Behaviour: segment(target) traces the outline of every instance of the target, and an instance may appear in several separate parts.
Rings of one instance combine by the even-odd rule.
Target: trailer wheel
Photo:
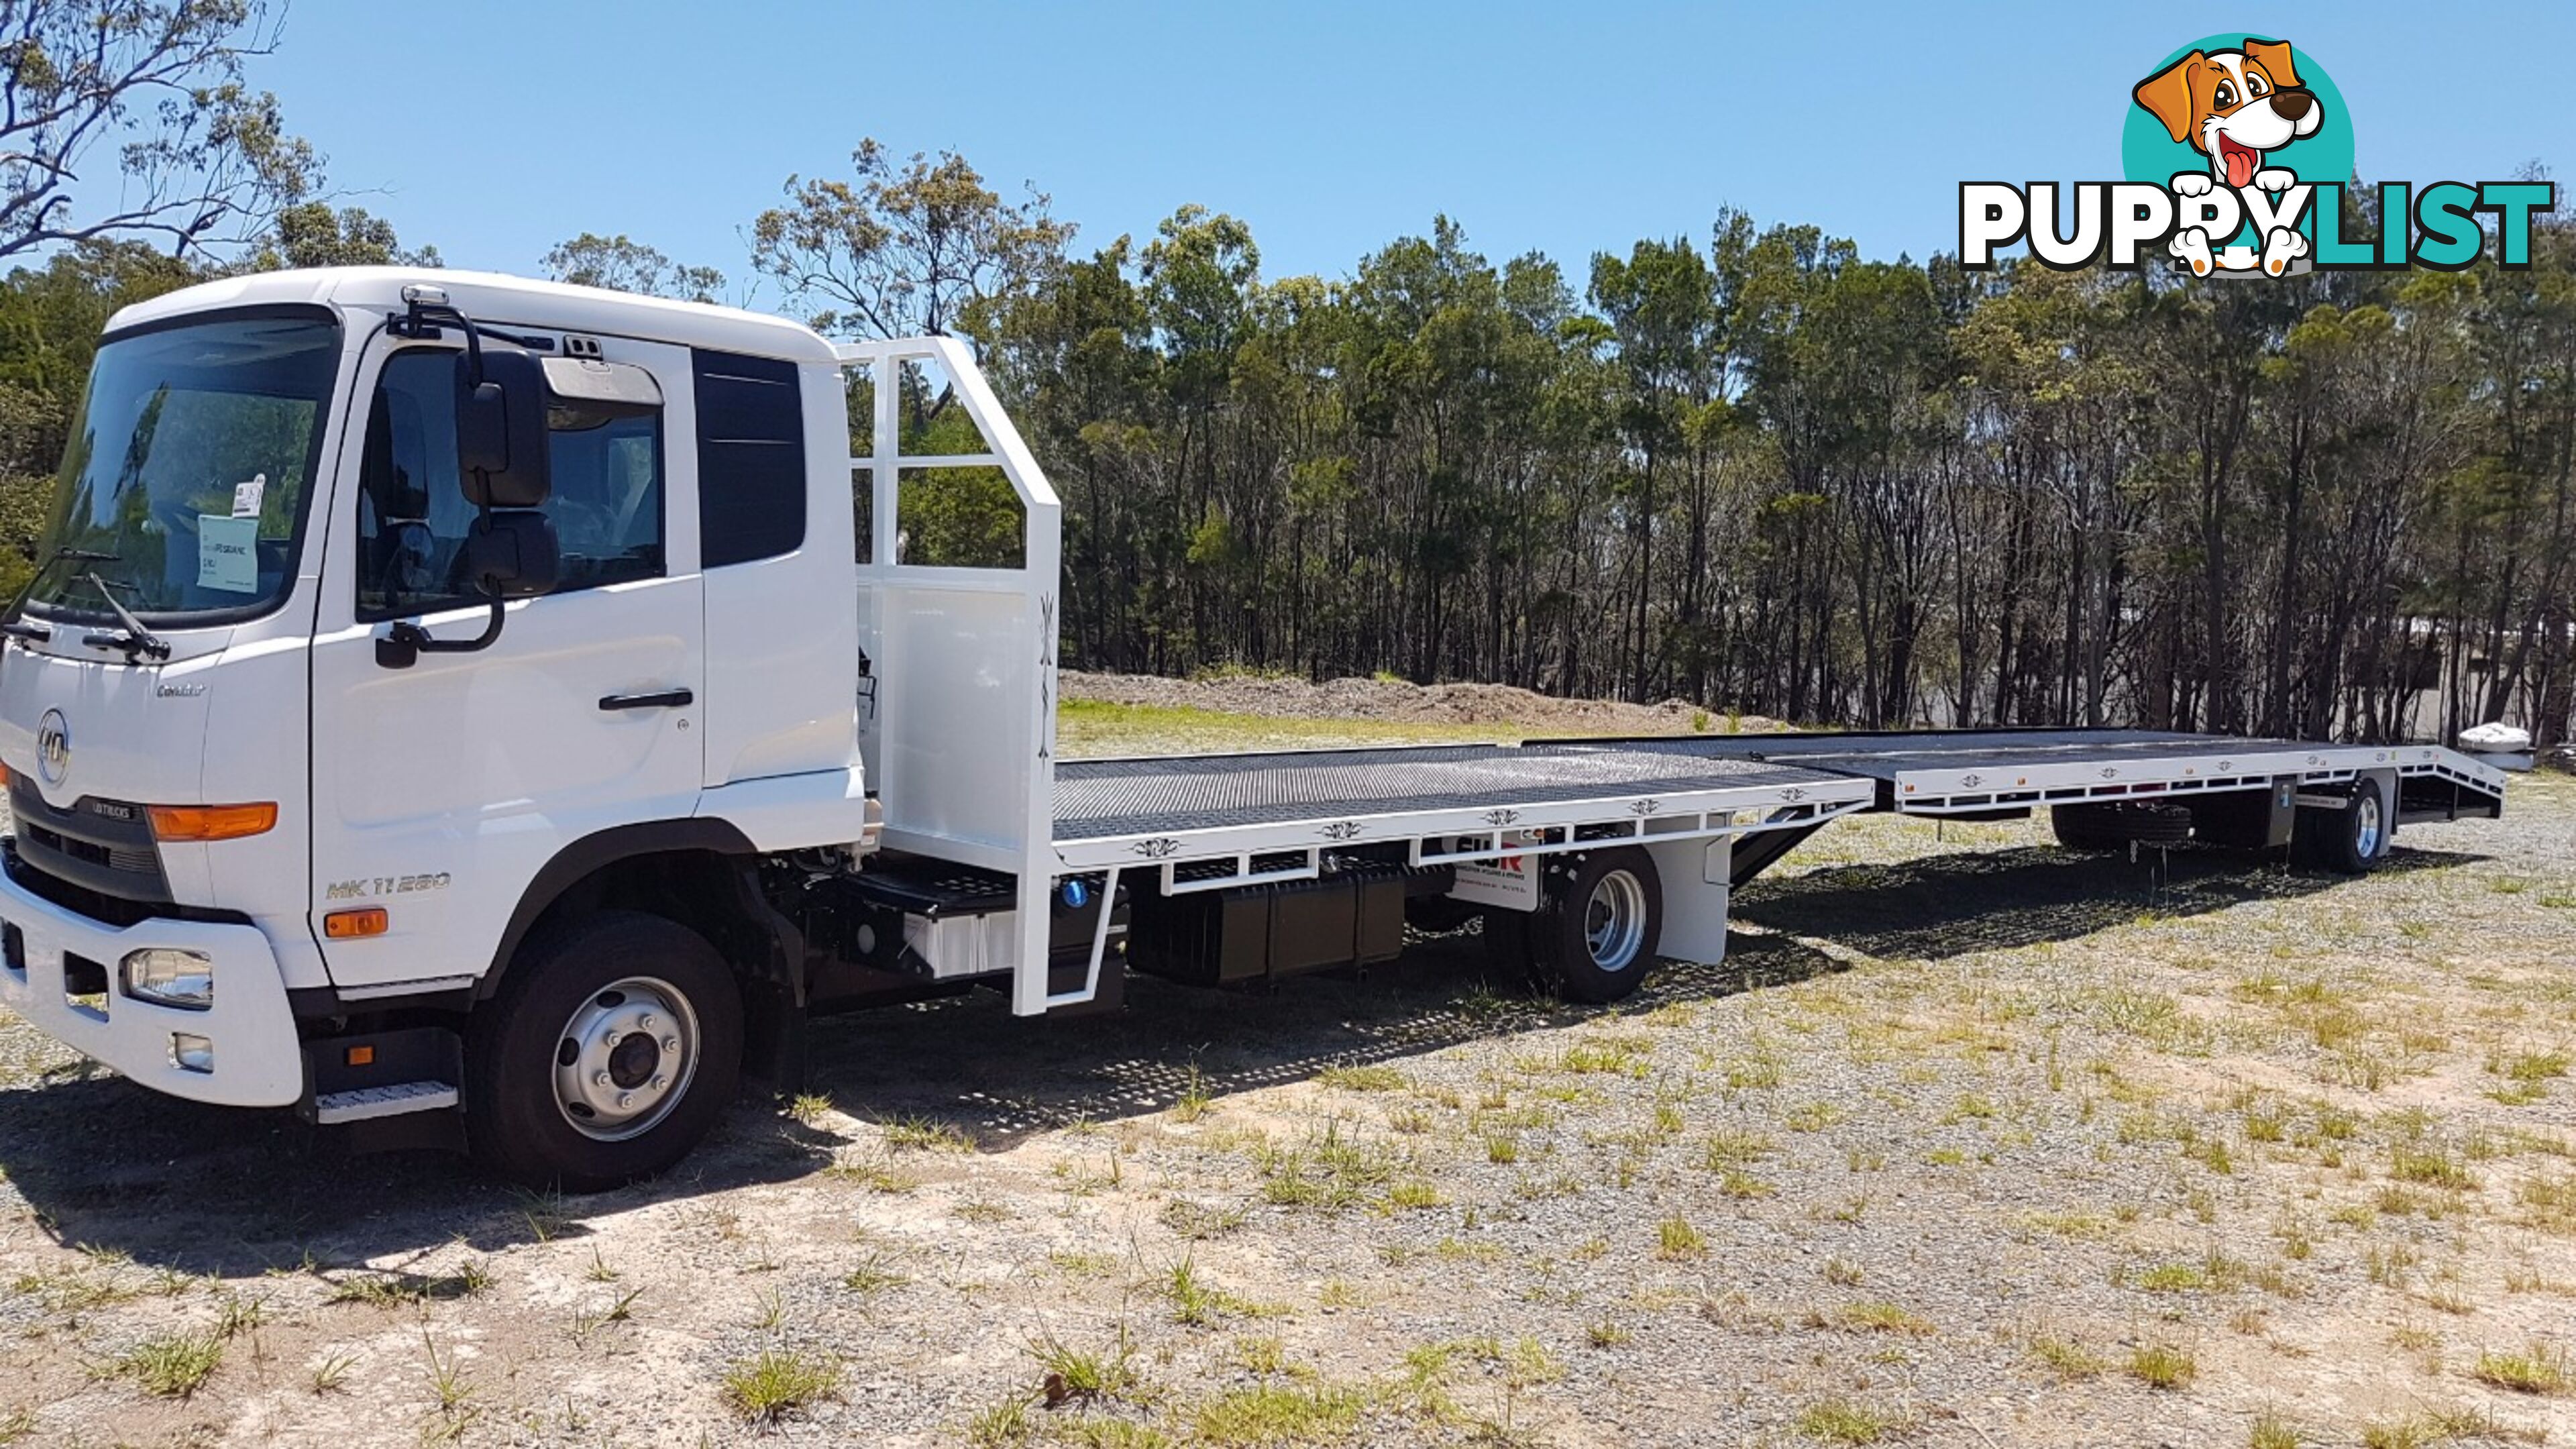
[[[598,1191],[664,1171],[693,1149],[737,1091],[742,1041],[740,991],[724,961],[702,936],[670,920],[637,912],[608,910],[529,943],[496,996],[477,1010],[469,1022],[466,1072],[467,1131],[476,1155],[494,1171],[519,1181],[577,1192]]]
[[[2338,874],[2357,875],[2370,871],[2386,854],[2394,828],[2378,781],[2364,778],[2356,784],[2345,808],[2338,810],[2301,809],[2295,826],[2308,861]]]
[[[2055,838],[2063,848],[2085,852],[2107,852],[2119,848],[2120,842],[2098,827],[2098,822],[2089,818],[2081,807],[2055,806],[2050,809],[2050,821]]]
[[[1659,878],[1651,858],[1641,848],[1624,847],[1587,853],[1550,893],[1549,903],[1530,923],[1533,958],[1567,1000],[1593,1004],[1616,1002],[1635,991],[1656,959],[1662,907]]]

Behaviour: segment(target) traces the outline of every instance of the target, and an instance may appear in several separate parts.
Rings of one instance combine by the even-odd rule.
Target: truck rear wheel
[[[476,1155],[495,1171],[519,1181],[580,1192],[601,1190],[666,1170],[693,1149],[737,1091],[743,1016],[739,989],[724,961],[704,938],[669,919],[613,910],[588,917],[525,947],[496,996],[476,1011],[468,1027],[467,1131]]]
[[[1533,958],[1567,1000],[1592,1004],[1616,1002],[1635,992],[1656,959],[1662,907],[1659,878],[1651,858],[1641,848],[1625,847],[1590,852],[1552,883],[1549,902],[1529,924]]]

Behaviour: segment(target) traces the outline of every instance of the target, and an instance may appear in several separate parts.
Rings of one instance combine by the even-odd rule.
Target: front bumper
[[[146,1087],[184,1098],[226,1105],[260,1107],[293,1105],[302,1096],[302,1065],[296,1026],[273,951],[262,931],[248,925],[152,918],[122,930],[47,901],[0,872],[0,926],[10,948],[0,966],[0,1004],[72,1048]],[[204,1011],[168,1007],[122,995],[119,965],[130,952],[155,946],[200,952],[215,963],[212,1005]],[[89,963],[104,972],[106,994],[75,1001],[66,995],[66,959]],[[184,1032],[212,1042],[211,1071],[197,1071],[176,1064],[173,1036]]]

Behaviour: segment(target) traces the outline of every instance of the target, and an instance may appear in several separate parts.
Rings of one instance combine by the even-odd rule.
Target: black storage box
[[[1193,984],[1216,985],[1394,959],[1403,947],[1405,878],[1400,868],[1342,873],[1317,879],[1144,899],[1135,901],[1129,960],[1133,969]]]

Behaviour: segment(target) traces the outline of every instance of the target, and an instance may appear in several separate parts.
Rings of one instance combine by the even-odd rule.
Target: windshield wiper
[[[42,560],[0,617],[0,633],[38,643],[50,641],[52,633],[50,627],[23,619],[25,606],[35,591],[56,565],[68,561],[121,562],[120,555],[66,545],[56,548]]]
[[[172,651],[168,643],[154,634],[116,598],[111,585],[96,572],[92,570],[84,576],[97,590],[123,627],[117,632],[100,631],[84,635],[82,642],[87,646],[119,649],[126,653],[128,663],[133,663],[138,655],[148,655],[155,659],[167,659]]]

